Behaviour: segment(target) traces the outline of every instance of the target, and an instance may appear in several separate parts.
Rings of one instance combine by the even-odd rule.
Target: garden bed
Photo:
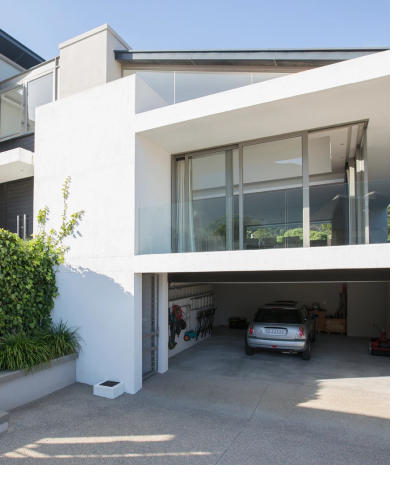
[[[28,372],[24,370],[12,371],[4,371],[0,372],[0,409],[4,411],[8,411],[43,397],[76,382],[76,365],[77,353],[53,360],[47,365],[37,366]]]

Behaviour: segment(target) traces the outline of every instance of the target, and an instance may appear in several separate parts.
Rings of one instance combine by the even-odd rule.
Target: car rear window
[[[282,324],[291,323],[299,323],[299,317],[296,309],[259,309],[257,313],[255,318],[255,322],[270,323],[284,323]]]

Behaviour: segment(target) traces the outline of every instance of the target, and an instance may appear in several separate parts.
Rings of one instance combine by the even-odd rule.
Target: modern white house
[[[126,393],[135,393],[143,387],[143,378],[156,372],[165,373],[174,354],[201,343],[202,338],[185,341],[181,332],[174,349],[169,349],[168,311],[175,303],[182,307],[189,330],[196,330],[198,310],[216,308],[214,325],[227,325],[231,316],[252,317],[258,306],[280,299],[301,301],[308,306],[318,305],[330,315],[344,315],[347,336],[368,337],[379,335],[373,326],[386,327],[389,320],[390,240],[389,231],[390,183],[390,72],[388,48],[220,50],[212,51],[134,51],[114,30],[105,25],[60,44],[60,56],[46,62],[20,45],[33,64],[20,65],[3,46],[17,42],[4,33],[0,51],[0,226],[28,238],[35,229],[35,214],[47,204],[51,210],[50,227],[58,227],[62,210],[61,186],[68,175],[72,178],[68,210],[86,212],[57,276],[60,296],[56,299],[52,317],[79,328],[85,343],[76,364],[76,381],[92,385],[107,379],[124,382]]]

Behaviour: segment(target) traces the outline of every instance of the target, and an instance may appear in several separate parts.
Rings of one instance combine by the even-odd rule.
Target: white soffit
[[[15,149],[0,153],[0,183],[2,183],[34,176],[33,153],[27,150],[20,148]]]

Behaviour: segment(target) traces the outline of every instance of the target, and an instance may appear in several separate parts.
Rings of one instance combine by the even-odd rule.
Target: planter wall
[[[0,372],[0,409],[7,411],[31,402],[63,388],[76,382],[76,363],[77,355],[73,354],[56,360],[51,362],[51,367],[38,367],[27,373],[26,371],[8,371]]]

